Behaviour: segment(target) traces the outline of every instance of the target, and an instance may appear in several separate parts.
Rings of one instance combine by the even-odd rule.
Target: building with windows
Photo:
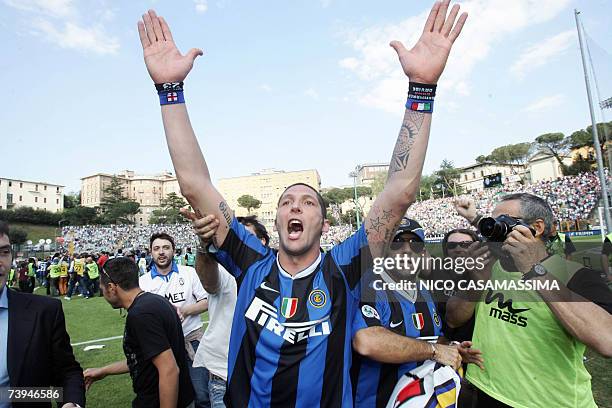
[[[61,212],[64,208],[64,186],[36,181],[29,181],[14,179],[0,178],[0,209],[14,209],[20,207],[31,207],[38,210],[44,210],[52,212]]]
[[[243,208],[238,205],[238,198],[244,195],[250,195],[262,202],[260,208],[251,211],[251,215],[257,215],[259,220],[271,231],[274,223],[277,207],[277,202],[285,188],[294,183],[303,183],[308,185],[320,192],[321,186],[321,180],[318,172],[314,169],[295,171],[287,171],[272,169],[265,169],[260,172],[245,176],[220,179],[216,186],[221,194],[226,200],[228,204],[235,212],[237,216],[243,216],[248,215],[247,209]]]
[[[373,181],[382,173],[386,176],[388,172],[389,167],[389,163],[371,163],[367,164],[361,164],[356,167],[356,176],[357,174],[356,183],[359,186],[371,186]]]
[[[128,169],[118,174],[114,175],[99,173],[81,178],[81,205],[89,207],[96,207],[100,206],[106,188],[110,183],[113,177],[117,177],[123,186],[126,197],[140,203],[140,213],[134,217],[134,222],[138,225],[144,225],[148,224],[153,211],[160,208],[160,201],[169,194],[173,192],[180,196],[180,189],[176,177],[170,172],[166,172],[156,175],[138,175]]]

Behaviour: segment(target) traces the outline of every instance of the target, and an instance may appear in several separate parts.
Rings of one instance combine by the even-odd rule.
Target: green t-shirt
[[[196,255],[192,253],[188,253],[184,256],[186,256],[186,265],[189,266],[195,267]]]
[[[482,351],[485,362],[484,372],[474,365],[469,365],[466,378],[478,388],[498,400],[513,407],[526,408],[572,407],[583,408],[596,407],[591,390],[591,378],[583,363],[585,345],[568,334],[547,305],[535,291],[522,291],[518,301],[516,291],[485,291],[485,299],[476,306],[476,319],[473,337],[473,347]],[[567,261],[555,254],[541,264],[565,285],[582,265]],[[493,267],[492,280],[520,280],[522,274],[518,272],[509,273],[503,270],[498,261]]]
[[[59,277],[61,272],[61,268],[59,264],[52,264],[49,268],[49,277],[53,279]]]
[[[184,264],[184,260],[182,256],[180,255],[175,255],[174,258],[174,262],[178,265],[182,265]]]
[[[86,267],[89,279],[95,279],[99,277],[99,272],[98,265],[94,262],[91,263],[87,264],[86,263]]]

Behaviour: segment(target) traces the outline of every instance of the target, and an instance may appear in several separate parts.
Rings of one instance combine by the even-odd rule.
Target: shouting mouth
[[[295,240],[299,239],[303,231],[303,226],[301,221],[296,219],[290,219],[288,223],[288,238],[291,240]]]

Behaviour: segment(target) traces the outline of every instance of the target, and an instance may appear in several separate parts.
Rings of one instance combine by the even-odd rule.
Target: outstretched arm
[[[377,198],[366,220],[366,230],[373,257],[380,256],[384,253],[386,244],[392,239],[396,226],[410,205],[416,200],[428,142],[431,123],[431,113],[427,113],[420,107],[408,104],[391,160],[386,184],[384,189]],[[442,2],[436,2],[432,8],[419,41],[411,50],[407,50],[400,42],[394,41],[390,44],[397,52],[401,65],[411,84],[435,85],[443,71],[453,43],[460,33],[467,17],[465,12],[457,19],[460,6],[454,5],[447,17],[449,0]]]
[[[215,236],[215,245],[220,246],[226,238],[233,214],[226,202],[213,185],[207,165],[191,125],[185,103],[176,103],[162,106],[161,111],[168,146],[181,191],[198,216],[213,214],[221,221]],[[178,83],[184,80],[192,68],[195,58],[203,54],[200,49],[191,49],[187,54],[182,55],[173,40],[171,32],[165,20],[150,10],[138,24],[138,28],[146,66],[149,73],[155,84]]]

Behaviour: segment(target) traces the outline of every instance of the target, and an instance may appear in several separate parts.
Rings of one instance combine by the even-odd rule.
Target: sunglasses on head
[[[446,243],[447,249],[456,249],[459,247],[466,249],[472,244],[473,244],[474,241],[464,241],[460,242],[448,242]]]
[[[105,270],[102,266],[101,270],[104,275],[109,279],[110,283],[112,283],[116,285],[118,285],[110,276]]]
[[[425,247],[425,243],[416,237],[404,237],[401,235],[395,237],[391,244],[391,249],[397,250],[401,248],[403,243],[408,243],[412,252],[418,253],[422,253]]]

